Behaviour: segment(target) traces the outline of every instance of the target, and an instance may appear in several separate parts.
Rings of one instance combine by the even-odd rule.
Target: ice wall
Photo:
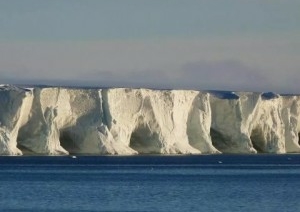
[[[17,147],[17,139],[19,130],[21,126],[27,122],[32,101],[32,94],[31,90],[24,89],[13,86],[7,85],[0,85],[0,155],[21,155],[22,153]]]
[[[260,96],[259,94],[251,93],[239,93],[239,94],[231,92],[212,92],[211,104],[212,114],[211,135],[213,139],[213,145],[222,152],[229,153],[255,153],[256,151],[253,147],[250,136],[251,132],[251,125],[255,111],[257,107]]]
[[[179,153],[185,154],[192,153],[198,154],[202,152],[209,153],[218,152],[212,145],[207,125],[210,125],[210,110],[208,98],[208,94],[203,94],[196,91],[167,91],[163,91],[144,89],[110,89],[104,91],[105,113],[107,118],[106,123],[116,143],[121,142],[128,146],[138,153],[174,154]]]
[[[299,140],[300,124],[300,117],[299,119],[300,113],[300,97],[298,96],[283,96],[282,99],[283,99],[282,110],[282,117],[285,128],[284,127],[285,135],[285,146],[286,152],[294,153],[299,152],[300,152]]]
[[[283,153],[300,152],[299,140],[300,122],[300,98],[296,96],[282,96],[271,93],[229,92],[205,92],[186,90],[158,90],[121,88],[99,89],[89,89],[54,87],[36,87],[28,89],[5,85],[1,85],[0,90],[0,155],[36,154],[49,155],[82,154],[117,154],[121,155],[142,154],[202,154],[225,153]]]
[[[298,96],[282,96],[272,93],[219,92],[212,92],[211,104],[212,114],[211,136],[213,137],[213,143],[221,152],[228,153],[287,153],[300,152],[299,145],[299,124],[300,108]]]

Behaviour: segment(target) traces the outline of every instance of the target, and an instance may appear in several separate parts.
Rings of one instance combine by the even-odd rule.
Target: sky
[[[281,93],[300,93],[300,1],[296,0],[50,0],[0,0],[0,83],[61,85],[111,87],[140,87],[174,89],[218,90],[257,91],[271,91]]]

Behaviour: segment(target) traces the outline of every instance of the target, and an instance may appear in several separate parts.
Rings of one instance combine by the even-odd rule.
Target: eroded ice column
[[[198,92],[194,99],[191,108],[189,112],[187,123],[187,132],[190,145],[199,150],[203,153],[218,153],[221,152],[213,146],[210,134],[211,123],[211,119],[212,113],[211,115],[210,98],[210,94],[208,93]]]
[[[60,145],[72,154],[127,154],[134,154],[134,151],[130,149],[127,145],[124,145],[115,141],[109,129],[109,114],[106,114],[106,109],[107,90],[95,89],[68,89],[64,88],[60,90],[60,94],[57,102],[58,114],[56,120],[58,130],[60,134]]]
[[[70,114],[69,116],[61,115],[61,120],[59,125],[61,136],[60,138],[62,146],[66,148],[70,153],[81,154],[114,154],[114,152],[108,152],[107,148],[103,142],[104,138],[101,137],[103,132],[105,135],[105,130],[102,129],[103,123],[102,119],[103,117],[101,93],[98,89],[66,89],[65,92],[67,92],[69,97]]]
[[[211,102],[212,114],[212,118],[211,133],[213,145],[219,150],[224,153],[255,153],[256,151],[253,147],[250,137],[251,123],[260,97],[259,94],[251,93],[244,93],[222,92],[212,92]]]
[[[106,107],[107,109],[105,114],[109,114],[107,119],[109,128],[116,142],[125,144],[138,153],[149,154],[158,154],[164,152],[170,153],[169,145],[166,139],[166,131],[170,132],[173,128],[173,121],[169,118],[173,112],[173,100],[170,95],[171,91],[163,91],[157,92],[146,89],[109,89],[107,92],[107,103]],[[167,101],[166,99],[168,95],[169,99]]]
[[[25,149],[33,153],[54,155],[71,153],[72,154],[132,154],[135,152],[128,147],[117,144],[114,140],[109,130],[106,121],[107,117],[103,109],[104,104],[102,96],[102,90],[94,89],[51,88],[35,88],[33,105],[30,111],[31,117],[27,124],[21,129],[19,144]]]
[[[33,99],[31,108],[28,108],[30,115],[28,122],[20,129],[18,140],[18,144],[25,154],[47,154],[52,155],[67,154],[69,153],[60,146],[59,137],[59,133],[57,125],[57,121],[58,111],[61,109],[57,103],[59,96],[60,88],[33,88]]]
[[[141,93],[140,89],[118,88],[113,89],[102,90],[103,107],[103,113],[108,132],[109,132],[112,138],[109,139],[110,143],[123,149],[128,153],[137,154],[141,147],[142,149],[144,145],[137,143],[135,138],[131,138],[132,134],[136,127],[137,123],[141,117],[141,110],[143,102],[143,97]],[[144,125],[144,130],[140,130],[145,133],[139,133],[141,134],[148,133],[152,132]],[[148,147],[149,152],[153,151],[149,143]],[[137,132],[136,137],[140,136]],[[150,134],[149,137],[153,137]]]
[[[189,112],[198,93],[199,92],[194,91],[182,90],[162,91],[156,90],[152,90],[148,92],[149,97],[152,107],[153,113],[153,117],[149,116],[150,122],[156,120],[161,137],[160,137],[162,148],[160,153],[169,154],[197,154],[201,153],[199,150],[191,146],[189,142],[187,131],[187,125],[189,114]]]
[[[31,91],[26,89],[19,88],[12,86],[2,85],[0,88],[0,155],[20,155],[23,153],[17,147],[17,140],[20,126],[25,123],[28,116],[28,112],[31,105],[32,95]]]
[[[282,112],[282,117],[285,127],[285,151],[288,153],[299,153],[300,151],[299,141],[300,123],[300,100],[299,96],[282,96],[283,105]]]
[[[285,124],[282,118],[281,111],[282,113],[282,99],[279,95],[271,93],[262,93],[257,110],[252,122],[251,138],[253,145],[258,152],[267,153],[285,153]]]
[[[106,106],[107,121],[109,129],[113,137],[116,142],[125,144],[138,153],[151,154],[162,154],[191,153],[200,153],[200,151],[189,145],[187,133],[187,123],[189,111],[197,92],[187,91],[167,91],[143,89],[123,89],[111,89],[107,91]]]

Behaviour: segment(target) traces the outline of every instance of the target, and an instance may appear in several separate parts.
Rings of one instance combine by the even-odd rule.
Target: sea
[[[300,211],[300,154],[284,154],[276,155],[268,154],[246,155],[219,155],[163,156],[155,155],[133,156],[34,156],[0,157],[0,212],[69,212],[82,211],[86,212],[111,211],[199,211],[207,212],[214,211],[218,212],[251,211],[293,212]]]

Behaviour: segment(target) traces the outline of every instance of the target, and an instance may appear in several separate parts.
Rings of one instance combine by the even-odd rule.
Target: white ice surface
[[[7,85],[0,85],[0,155],[40,154],[49,155],[82,154],[92,154],[99,155],[106,154],[121,155],[144,154],[201,154],[226,153],[289,153],[300,152],[299,140],[300,124],[300,97],[246,92],[206,92],[187,90],[160,90],[121,88],[99,89],[92,89],[49,87],[44,88],[36,87],[28,89]]]

